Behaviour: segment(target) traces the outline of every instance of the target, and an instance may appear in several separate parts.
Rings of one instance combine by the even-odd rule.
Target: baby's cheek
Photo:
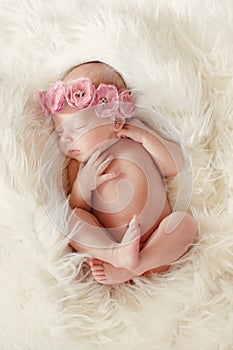
[[[88,131],[82,134],[76,142],[77,148],[81,148],[83,152],[83,153],[87,153],[96,149],[97,149],[103,145],[103,144],[106,140],[106,135],[100,132],[101,131],[97,128],[89,130]]]
[[[63,143],[59,140],[58,141],[58,147],[63,154],[66,155],[67,151],[67,150]]]

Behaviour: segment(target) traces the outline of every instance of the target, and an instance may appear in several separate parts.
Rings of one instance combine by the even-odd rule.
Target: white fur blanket
[[[182,350],[193,349],[212,350],[227,350],[233,348],[233,291],[233,223],[232,178],[233,78],[233,3],[229,1],[126,0],[122,1],[104,0],[94,1],[66,0],[1,0],[0,19],[1,46],[0,65],[1,112],[0,123],[0,188],[1,192],[0,207],[0,279],[0,346],[1,350],[59,350],[88,349],[137,350],[141,349]],[[72,66],[90,60],[99,60],[110,64],[121,72],[129,87],[134,89],[139,103],[158,111],[180,132],[192,159],[192,194],[189,210],[199,224],[199,232],[194,246],[186,256],[175,262],[167,274],[134,278],[134,284],[126,284],[112,287],[98,284],[93,280],[83,255],[72,253],[62,232],[66,231],[65,207],[54,188],[51,194],[50,209],[57,208],[52,221],[41,199],[40,175],[42,152],[52,130],[50,122],[45,121],[39,110],[35,95],[37,89],[46,89],[49,83],[57,80]]]

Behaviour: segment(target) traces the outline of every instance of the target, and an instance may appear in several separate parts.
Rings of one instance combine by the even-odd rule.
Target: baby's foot
[[[134,275],[131,271],[121,268],[117,268],[110,264],[97,259],[92,259],[92,260],[88,262],[91,267],[92,274],[94,278],[98,283],[103,284],[111,284],[111,285],[123,283],[129,281]]]
[[[128,269],[130,270],[136,268],[139,263],[139,251],[141,231],[138,219],[136,215],[134,215],[130,222],[127,230],[120,244],[113,248],[113,256],[112,265],[118,268]]]
[[[106,250],[105,256],[101,257],[102,260],[104,260],[112,266],[129,270],[131,270],[137,267],[139,263],[139,251],[141,231],[138,219],[136,215],[131,219],[128,228],[120,244],[113,244],[110,248],[105,248]],[[94,259],[88,261],[90,265],[90,262]],[[105,259],[106,256],[106,261]]]

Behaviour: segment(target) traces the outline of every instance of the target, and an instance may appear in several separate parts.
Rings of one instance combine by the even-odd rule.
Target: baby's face
[[[93,108],[84,109],[74,113],[74,108],[66,104],[62,110],[58,114],[53,115],[53,119],[58,137],[58,144],[63,154],[76,159],[80,162],[86,161],[92,152],[99,148],[104,142],[117,136],[114,132],[114,123],[115,117],[105,118],[97,117]],[[68,83],[73,80],[83,77],[88,77],[97,88],[100,82],[104,83],[108,83],[105,76],[101,77],[99,71],[103,64],[99,63],[87,63],[79,66],[66,75],[63,80],[64,83]],[[125,88],[125,84],[122,78],[119,76],[117,81],[119,86],[117,86],[118,89]],[[101,81],[99,82],[95,80],[95,76],[97,76],[100,75]]]
[[[81,162],[85,162],[89,158],[90,154],[100,147],[106,141],[112,138],[113,131],[114,127],[114,123],[112,118],[97,118],[93,109],[91,107],[90,109],[82,110],[72,115],[57,115],[53,116],[53,119],[58,137],[58,145],[63,154],[71,158],[73,158]]]

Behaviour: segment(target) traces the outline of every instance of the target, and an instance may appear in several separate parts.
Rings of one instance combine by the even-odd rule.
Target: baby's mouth
[[[68,153],[73,154],[78,154],[81,152],[79,150],[75,149],[70,149],[68,152]]]

